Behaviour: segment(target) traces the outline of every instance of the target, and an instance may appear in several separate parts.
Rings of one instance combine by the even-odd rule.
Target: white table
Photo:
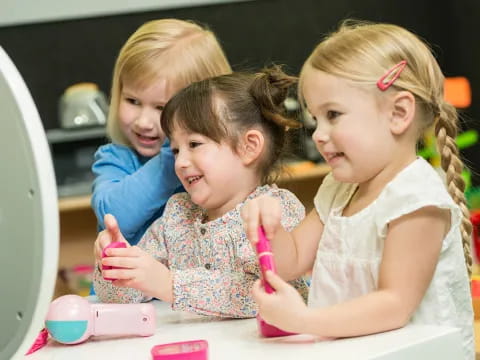
[[[266,360],[270,359],[275,360],[333,359],[337,360],[356,359],[407,360],[426,359],[445,360],[462,359],[460,333],[457,329],[445,327],[411,325],[401,329],[373,335],[354,338],[331,340],[316,340],[306,335],[267,339],[259,337],[255,319],[235,320],[220,320],[179,312],[173,312],[166,303],[154,301],[157,312],[157,331],[152,337],[106,338],[92,337],[84,343],[73,345],[63,345],[52,340],[43,348],[24,358],[30,360],[52,359],[56,360],[97,359],[151,359],[150,350],[154,345],[165,343],[198,339],[206,339],[209,344],[209,360],[245,360],[253,359]]]

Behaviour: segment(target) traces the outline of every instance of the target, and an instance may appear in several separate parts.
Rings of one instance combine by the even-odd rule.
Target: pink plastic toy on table
[[[107,335],[108,336],[150,336],[154,334],[156,327],[156,315],[154,306],[150,303],[130,304],[113,304],[91,303],[85,298],[75,295],[65,295],[54,300],[51,304],[46,318],[45,325],[48,332],[56,341],[66,344],[76,344],[85,341],[91,336]]]
[[[151,349],[151,353],[153,360],[208,360],[208,342],[205,340],[193,340],[191,341],[187,341],[164,344],[156,345]]]
[[[276,274],[276,269],[273,255],[271,248],[270,243],[265,234],[263,227],[259,227],[258,232],[258,241],[256,245],[257,256],[258,256],[262,279],[262,284],[264,287],[266,292],[270,294],[276,292],[265,279],[265,274],[267,270],[270,270]],[[287,332],[280,329],[267,323],[257,314],[257,323],[259,328],[259,332],[265,337],[274,337],[294,335],[294,333]]]

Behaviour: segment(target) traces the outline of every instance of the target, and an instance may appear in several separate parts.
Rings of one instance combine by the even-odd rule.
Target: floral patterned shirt
[[[299,200],[290,191],[274,186],[265,185],[258,188],[243,202],[221,217],[205,223],[205,212],[191,201],[190,196],[186,193],[179,193],[172,196],[166,206],[164,215],[153,223],[137,245],[170,269],[173,280],[173,298],[172,309],[177,310],[188,311],[211,316],[244,318],[256,316],[257,307],[251,295],[251,288],[255,280],[259,278],[260,272],[255,252],[246,237],[240,213],[241,208],[249,200],[264,194],[279,198],[282,206],[282,226],[290,232],[305,217],[305,209]],[[94,276],[94,285],[96,294],[102,302],[129,303],[151,300],[137,289],[116,287],[109,281],[104,280],[97,265]],[[303,279],[298,279],[291,282],[306,299],[307,287]]]

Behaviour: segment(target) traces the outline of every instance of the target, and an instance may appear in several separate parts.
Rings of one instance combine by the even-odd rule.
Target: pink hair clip
[[[405,67],[407,63],[406,59],[402,61],[395,65],[384,74],[377,82],[377,87],[382,91],[384,91],[388,89],[395,81],[398,78]]]

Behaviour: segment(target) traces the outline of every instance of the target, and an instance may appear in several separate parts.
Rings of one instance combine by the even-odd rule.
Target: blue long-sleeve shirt
[[[162,147],[159,154],[151,158],[142,157],[131,148],[116,144],[109,144],[101,146],[95,153],[92,168],[95,178],[93,185],[93,192],[91,204],[98,220],[99,230],[104,229],[104,215],[108,213],[113,214],[117,219],[121,232],[132,245],[136,245],[152,222],[162,215],[166,202],[173,194],[184,190],[174,171],[174,158],[167,141]]]

